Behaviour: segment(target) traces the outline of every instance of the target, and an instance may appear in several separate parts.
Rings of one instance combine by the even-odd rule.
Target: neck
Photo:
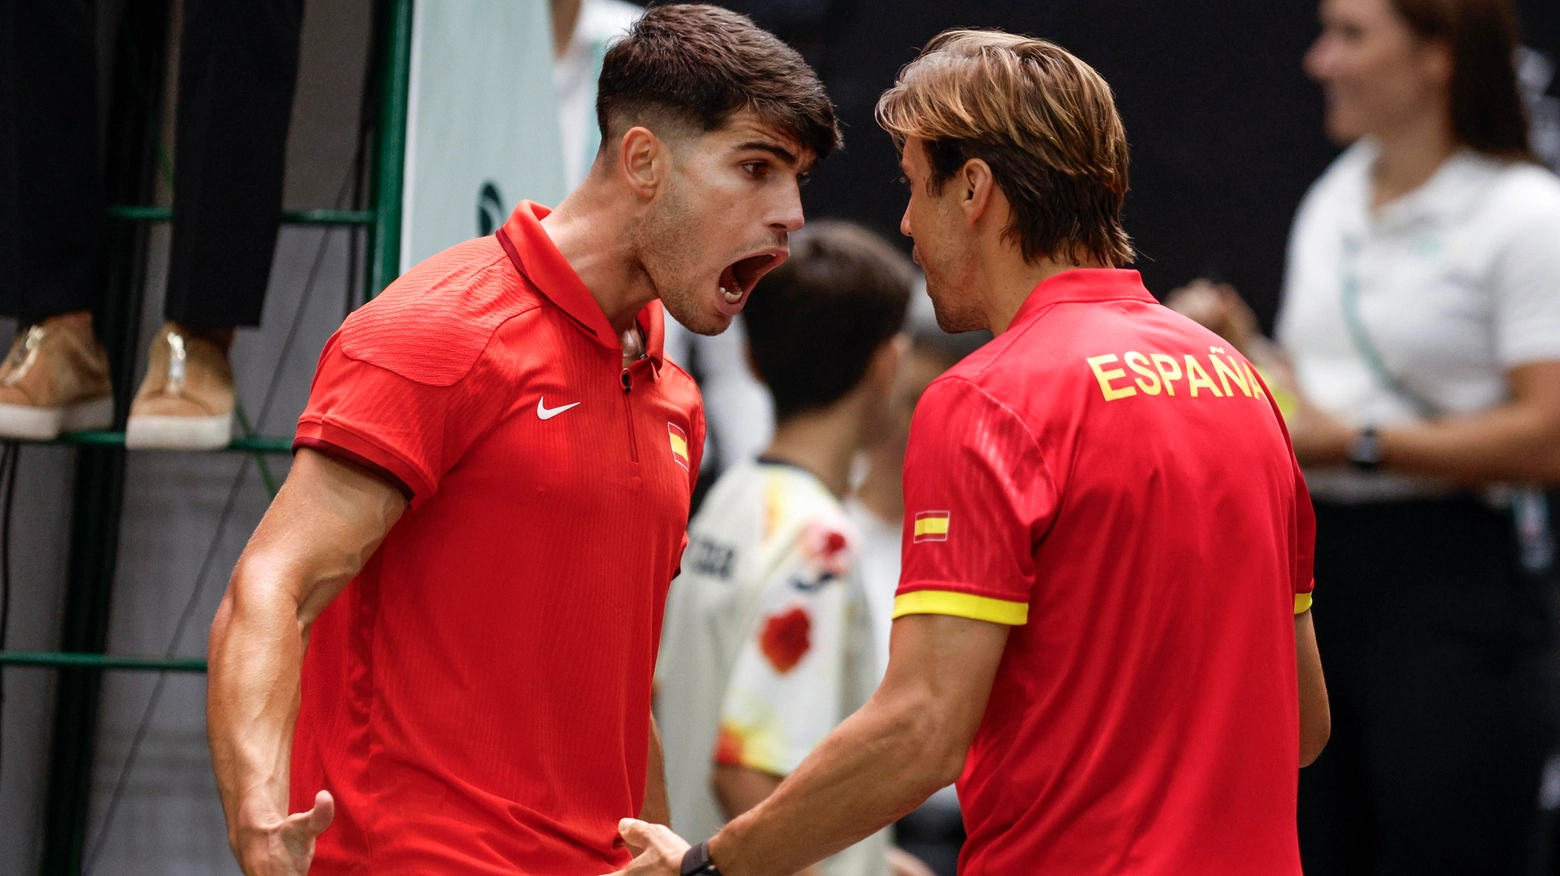
[[[988,326],[995,335],[1007,330],[1018,311],[1035,287],[1045,280],[1071,269],[1083,267],[1099,267],[1093,263],[1081,263],[1045,258],[1033,263],[1025,261],[1017,250],[1003,242],[998,242],[980,263],[974,278],[976,288],[984,291],[984,308]]]
[[[633,244],[632,225],[634,218],[601,182],[588,179],[541,222],[551,240],[588,288],[619,337],[631,329],[639,312],[658,295],[637,257]]]
[[[1421,114],[1395,130],[1377,135],[1380,151],[1373,170],[1373,207],[1379,207],[1413,191],[1427,182],[1457,147],[1446,111],[1432,111]]]
[[[863,431],[863,404],[857,392],[827,408],[796,414],[777,424],[774,437],[763,456],[796,465],[812,473],[838,498],[843,498],[849,490],[850,472],[855,455],[862,445]]]
[[[855,493],[855,498],[875,516],[886,523],[895,524],[903,519],[905,510],[903,494],[902,473],[904,462],[903,444],[887,441],[874,446],[869,453],[867,475]]]

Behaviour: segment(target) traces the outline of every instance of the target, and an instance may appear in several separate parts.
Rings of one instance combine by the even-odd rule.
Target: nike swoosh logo
[[[539,399],[536,412],[539,419],[544,421],[552,418],[574,407],[578,406],[581,402],[577,402],[549,409],[544,405],[545,397]]]

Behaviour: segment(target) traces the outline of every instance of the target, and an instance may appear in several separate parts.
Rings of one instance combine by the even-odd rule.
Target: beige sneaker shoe
[[[113,416],[113,401],[106,351],[91,333],[89,322],[85,329],[68,317],[54,317],[20,331],[0,369],[0,437],[30,440],[53,440],[63,432],[111,428]]]
[[[217,345],[190,332],[176,323],[166,322],[150,347],[147,373],[131,405],[126,430],[126,447],[136,449],[160,448],[165,449],[208,450],[226,447],[231,439],[235,402],[232,372],[226,353]]]

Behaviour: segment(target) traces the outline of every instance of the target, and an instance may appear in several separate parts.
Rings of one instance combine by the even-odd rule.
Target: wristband
[[[1373,471],[1381,466],[1384,456],[1378,431],[1375,426],[1367,426],[1350,441],[1347,448],[1347,455],[1349,462],[1354,468],[1364,471]]]
[[[690,848],[684,853],[679,872],[681,876],[721,876],[720,872],[711,860],[708,841],[704,841]]]

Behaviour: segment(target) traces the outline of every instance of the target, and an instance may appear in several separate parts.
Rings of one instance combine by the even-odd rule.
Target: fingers
[[[683,855],[690,846],[669,828],[662,825],[650,823],[634,818],[623,818],[618,824],[619,831],[635,858],[621,874],[628,876],[658,876],[662,874],[677,874]]]
[[[334,817],[334,801],[329,792],[322,790],[316,796],[314,805],[311,810],[290,815],[284,821],[282,827],[283,832],[292,836],[293,841],[303,843],[310,842],[330,826]]]
[[[307,826],[311,833],[316,836],[328,828],[333,821],[334,815],[334,803],[332,795],[327,790],[322,790],[317,793],[313,808],[308,814]]]
[[[620,820],[618,828],[620,834],[628,845],[632,853],[637,856],[650,845],[651,839],[650,829],[655,825],[633,818],[625,818]]]

